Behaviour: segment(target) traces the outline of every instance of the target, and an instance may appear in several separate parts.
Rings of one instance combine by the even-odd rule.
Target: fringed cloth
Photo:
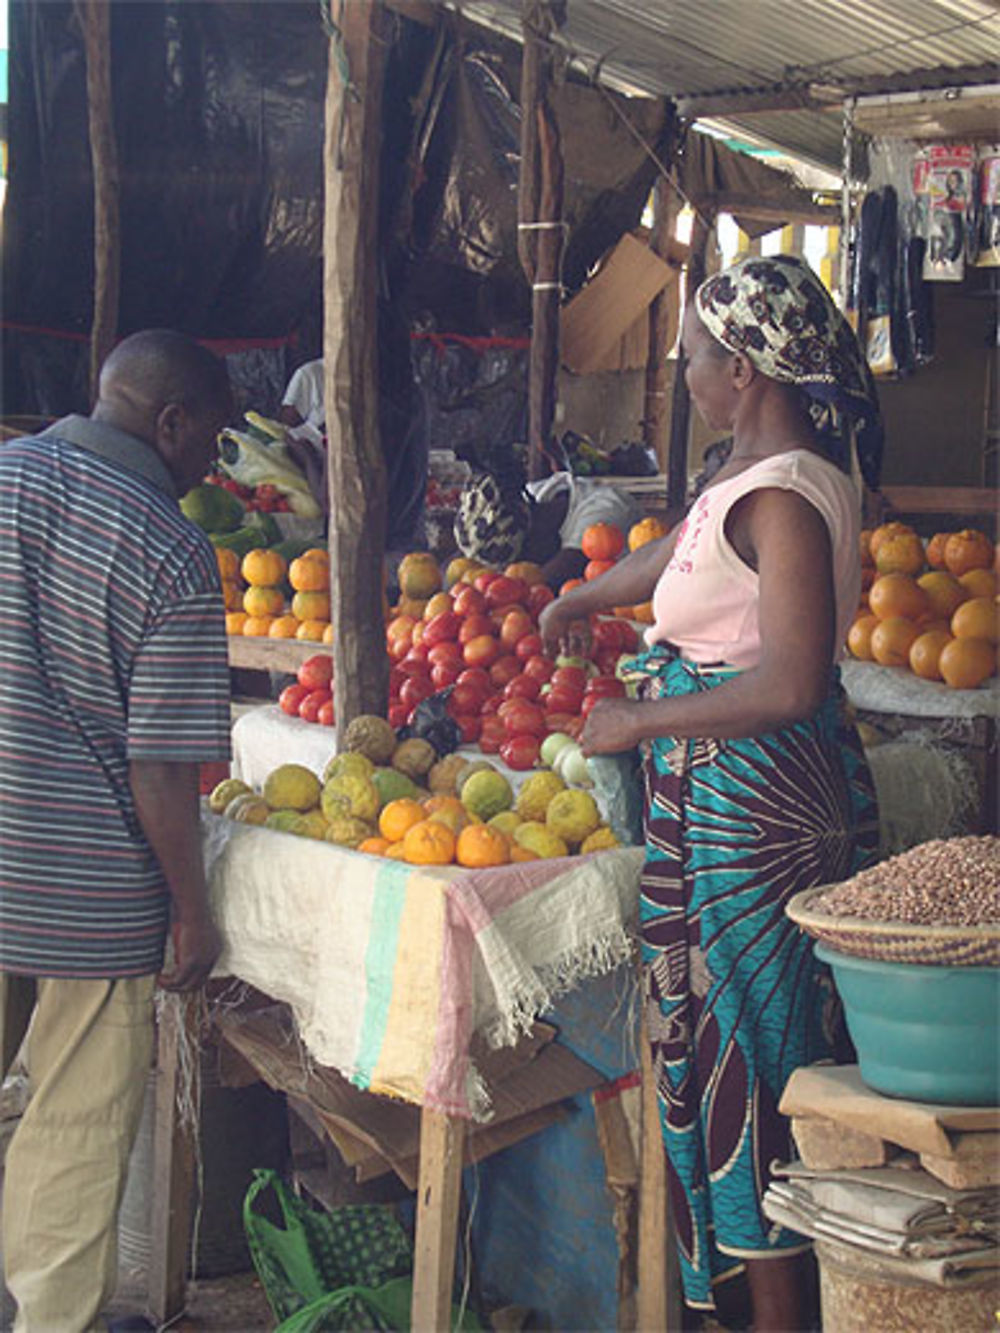
[[[846,879],[870,860],[877,846],[878,828],[873,789],[856,731],[847,721],[836,671],[827,698],[813,718],[761,737],[727,741],[653,741],[647,761],[647,857],[641,884],[640,913],[648,1024],[669,1173],[671,1204],[686,1300],[695,1307],[713,1308],[711,1283],[746,1259],[804,1248],[805,1238],[769,1222],[761,1209],[771,1162],[791,1154],[789,1125],[776,1109],[784,1084],[796,1067],[834,1058],[841,1029],[837,999],[827,970],[814,960],[811,941],[784,915],[786,901],[806,887]],[[643,698],[678,696],[712,689],[738,673],[729,668],[700,668],[658,648],[636,660]]]

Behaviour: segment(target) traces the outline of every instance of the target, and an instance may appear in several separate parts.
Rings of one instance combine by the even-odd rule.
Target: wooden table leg
[[[414,1333],[442,1333],[450,1327],[463,1157],[464,1126],[460,1120],[426,1108],[421,1111],[421,1123],[413,1288],[411,1320]]]
[[[199,1056],[195,1025],[186,1021],[187,1009],[183,1001],[162,1006],[159,1023],[154,1131],[150,1258],[147,1294],[150,1314],[161,1325],[180,1315],[185,1305],[195,1176],[195,1147],[190,1127],[182,1126],[177,1111],[177,1095],[180,1076],[180,1052],[182,1040],[189,1040],[195,1061]]]
[[[676,1262],[670,1230],[665,1155],[650,1049],[643,1024],[641,1036],[642,1106],[641,1130],[638,1277],[638,1329],[643,1333],[667,1333],[681,1328]]]

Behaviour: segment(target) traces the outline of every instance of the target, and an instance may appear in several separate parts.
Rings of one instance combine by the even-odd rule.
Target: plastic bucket
[[[997,1028],[1000,1009],[1000,969],[887,962],[854,957],[818,943],[815,955],[829,964],[844,1005],[848,1028],[858,1054],[861,1077],[872,1089],[890,1096],[955,1105],[1000,1105],[1000,1035]]]

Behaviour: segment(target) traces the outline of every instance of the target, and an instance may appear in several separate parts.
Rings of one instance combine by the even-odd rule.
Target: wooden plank
[[[421,1125],[413,1290],[411,1321],[415,1333],[436,1333],[450,1328],[463,1154],[464,1127],[461,1121],[426,1108],[421,1111]]]
[[[687,488],[690,417],[690,395],[686,383],[684,358],[680,357],[676,365],[672,402],[667,464],[667,486],[666,505],[669,522],[674,522],[682,516],[685,508]],[[711,227],[700,212],[695,216],[690,246],[685,291],[687,308],[691,307],[694,293],[706,275],[706,251]]]
[[[256,636],[248,637],[233,635],[228,637],[228,659],[231,668],[295,673],[303,662],[317,653],[333,654],[333,645],[293,640],[282,640]]]
[[[957,487],[883,486],[880,494],[890,509],[903,513],[951,513],[957,515],[997,515],[998,493],[995,488]]]
[[[548,461],[554,417],[559,356],[559,316],[561,301],[561,274],[564,239],[562,227],[563,188],[563,163],[559,130],[549,102],[545,99],[538,105],[540,175],[539,220],[548,224],[538,235],[535,277],[532,295],[532,328],[529,361],[529,405],[528,472],[531,479],[541,479],[551,469]]]
[[[181,1072],[180,1054],[183,1041],[187,1040],[198,1059],[197,1026],[187,1016],[193,1013],[193,998],[169,1003],[162,1007],[159,1018],[154,1132],[150,1251],[147,1294],[150,1312],[159,1325],[174,1320],[185,1307],[195,1176],[195,1146],[190,1127],[181,1123],[177,1109]]]
[[[380,4],[342,3],[331,8],[335,24],[330,40],[324,150],[325,204],[324,229],[324,388],[327,411],[332,619],[334,627],[334,702],[342,736],[348,723],[360,713],[386,714],[389,664],[386,652],[382,609],[387,495],[386,469],[379,436],[378,411],[377,276],[381,102],[389,19]]]
[[[673,326],[672,312],[676,304],[662,290],[651,302],[648,317],[648,352],[645,371],[644,404],[642,426],[644,444],[653,451],[661,465],[667,456],[669,419],[666,400],[667,360],[677,328]],[[661,178],[657,182],[653,196],[653,222],[650,247],[660,257],[669,260],[680,203],[675,181]]]
[[[641,1330],[668,1330],[671,1326],[668,1321],[668,1204],[665,1154],[650,1049],[644,1026],[641,1037],[642,1109],[640,1156],[640,1189],[639,1210],[637,1327]]]

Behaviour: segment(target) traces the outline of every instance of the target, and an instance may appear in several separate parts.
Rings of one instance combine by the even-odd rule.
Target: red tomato
[[[280,692],[278,702],[283,712],[291,716],[298,716],[299,706],[311,691],[305,684],[290,684]]]
[[[528,585],[521,579],[499,575],[492,578],[483,591],[488,607],[498,607],[506,604],[520,602],[528,595]]]
[[[458,686],[471,686],[477,690],[481,697],[487,697],[492,693],[494,688],[486,669],[481,667],[467,667],[459,676],[457,682]]]
[[[504,618],[500,627],[500,642],[509,649],[516,649],[518,643],[533,631],[533,621],[527,611],[521,610],[511,610]]]
[[[625,620],[620,619],[615,622],[619,628],[619,647],[622,652],[631,653],[638,649],[640,642],[640,637],[638,632],[632,624]]]
[[[572,690],[566,687],[552,689],[541,701],[547,714],[558,713],[578,714],[583,698],[583,692]]]
[[[429,676],[429,665],[425,658],[415,655],[415,650],[411,650],[409,654],[396,665],[398,669],[405,677],[421,676],[425,677]]]
[[[537,699],[541,688],[540,682],[522,673],[509,680],[503,690],[505,698],[523,698],[533,701]]]
[[[607,697],[623,697],[626,692],[624,682],[611,675],[604,674],[590,678],[585,689],[584,696],[585,700],[588,696]]]
[[[508,735],[528,734],[543,738],[549,731],[544,711],[539,705],[527,700],[515,698],[503,702],[498,711]]]
[[[498,658],[489,668],[490,678],[496,688],[502,689],[511,680],[520,674],[522,666],[513,654],[509,653]]]
[[[427,660],[432,666],[444,662],[462,662],[462,656],[461,647],[456,640],[452,639],[435,644],[427,651]]]
[[[537,619],[545,605],[554,600],[555,594],[546,584],[542,583],[529,588],[525,601],[527,608],[532,615]]]
[[[527,734],[516,734],[507,739],[500,747],[500,755],[503,760],[512,770],[525,770],[533,768],[538,761],[540,746],[538,736]]]
[[[525,634],[516,641],[514,650],[516,655],[522,662],[527,662],[531,657],[542,654],[543,644],[540,634],[533,631]]]
[[[482,594],[485,595],[486,590],[492,582],[501,576],[495,570],[484,570],[476,576],[473,582],[473,587]]]
[[[549,680],[555,668],[553,661],[539,652],[527,658],[523,667],[523,674],[538,680],[541,684]]]
[[[405,635],[401,634],[390,638],[387,643],[387,650],[391,659],[398,662],[408,654],[412,646],[412,637],[409,633]]]
[[[491,619],[486,614],[471,614],[463,620],[457,636],[460,644],[464,645],[471,639],[486,634],[492,635],[495,627]]]
[[[617,620],[595,617],[592,626],[592,638],[595,648],[618,648],[620,641],[619,625],[626,623]]]
[[[453,592],[453,612],[463,618],[475,614],[485,614],[486,608],[486,602],[483,594],[471,585],[464,584],[459,586],[457,591]]]
[[[305,721],[313,723],[317,722],[320,708],[332,698],[329,689],[321,689],[312,690],[302,701],[299,708],[299,717]]]
[[[443,642],[456,639],[463,620],[453,611],[443,611],[426,622],[424,631],[421,637],[421,646],[425,646],[429,649]]]
[[[332,699],[320,706],[317,715],[317,720],[320,725],[331,727],[334,725],[334,705]]]
[[[434,693],[434,687],[430,679],[425,676],[412,676],[402,685],[398,701],[411,710],[420,702]]]
[[[577,715],[546,711],[546,724],[549,732],[562,732],[570,735],[570,725],[580,720]]]
[[[444,661],[435,663],[431,668],[430,679],[436,689],[441,689],[454,684],[461,670],[461,661]]]
[[[405,725],[409,711],[406,705],[396,701],[389,704],[387,715],[387,719],[390,724],[395,730]]]
[[[483,633],[467,640],[464,645],[463,657],[466,665],[488,667],[494,663],[500,655],[500,646],[497,640],[491,634]]]
[[[389,677],[389,695],[390,699],[398,698],[399,691],[403,683],[407,678],[407,673],[403,672],[398,666],[395,665],[390,668]]]
[[[478,740],[482,731],[483,719],[477,715],[460,714],[454,718],[460,729],[463,744],[468,744]]]
[[[502,693],[497,692],[492,694],[483,701],[480,706],[480,713],[483,718],[497,714],[500,707],[505,701]]]
[[[618,660],[621,654],[617,647],[599,649],[594,653],[593,658],[601,675],[614,675]]]
[[[460,676],[448,700],[447,710],[453,717],[478,713],[483,702],[487,695],[479,688],[470,684],[463,684]]]
[[[333,660],[330,654],[318,653],[309,657],[300,664],[297,674],[297,682],[308,690],[324,688],[329,686],[333,675]]]
[[[501,746],[508,737],[501,718],[488,716],[483,718],[479,741],[479,747],[483,753],[499,753]]]
[[[529,615],[522,603],[514,603],[505,603],[489,608],[487,613],[496,628],[499,629],[508,615],[515,612]]]
[[[563,666],[555,668],[550,678],[553,688],[559,688],[564,687],[582,693],[588,680],[588,674],[584,668],[573,666]]]

